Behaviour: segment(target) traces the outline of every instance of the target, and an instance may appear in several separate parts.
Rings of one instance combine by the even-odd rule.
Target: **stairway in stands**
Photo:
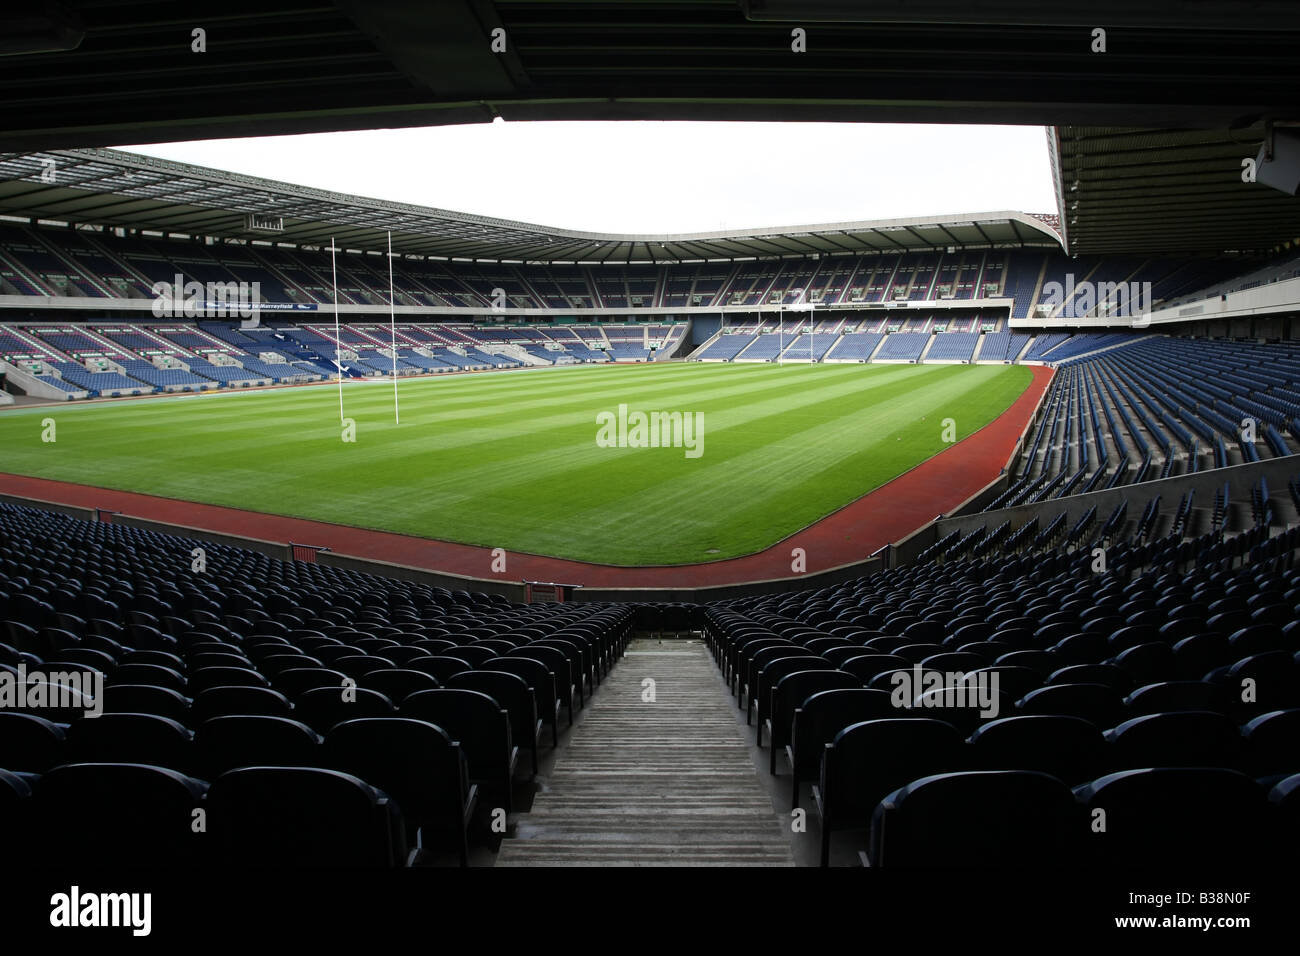
[[[703,644],[696,640],[660,641],[637,638],[592,700],[529,812],[519,817],[514,837],[503,841],[496,866],[794,866],[788,824],[774,810],[771,797],[762,786],[728,691]],[[654,681],[654,702],[646,701],[647,679]]]

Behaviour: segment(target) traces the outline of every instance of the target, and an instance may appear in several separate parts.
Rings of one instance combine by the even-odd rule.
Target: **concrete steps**
[[[694,640],[667,642],[636,640],[594,698],[528,812],[519,816],[513,838],[503,840],[496,866],[794,866],[788,823],[774,811],[771,797],[760,782],[742,725],[738,724],[729,697],[703,644]],[[654,680],[655,701],[643,701],[645,679]]]

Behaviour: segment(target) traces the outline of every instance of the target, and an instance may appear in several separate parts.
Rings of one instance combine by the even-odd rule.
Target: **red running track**
[[[1006,412],[980,430],[850,504],[763,551],[745,556],[700,564],[677,566],[619,567],[513,552],[507,555],[505,573],[492,573],[492,550],[481,547],[24,476],[0,474],[0,493],[83,508],[98,508],[182,527],[279,542],[294,542],[326,547],[339,554],[481,579],[528,580],[613,588],[696,588],[793,577],[793,548],[804,549],[807,574],[863,560],[885,545],[899,541],[937,516],[957,507],[996,478],[1027,427],[1054,372],[1045,366],[1031,366],[1033,382]]]

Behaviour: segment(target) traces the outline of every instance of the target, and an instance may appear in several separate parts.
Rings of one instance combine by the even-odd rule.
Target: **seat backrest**
[[[389,867],[402,864],[406,854],[405,830],[393,820],[398,813],[386,794],[350,774],[323,768],[252,766],[225,772],[213,782],[208,795],[209,834],[218,864],[243,867],[307,867],[316,868]]]
[[[307,668],[324,668],[323,662],[318,658],[299,653],[277,652],[259,658],[257,664],[259,672],[269,676],[273,679],[278,675],[289,670]]]
[[[323,758],[320,748],[321,737],[306,724],[285,717],[254,715],[232,715],[212,718],[201,723],[195,732],[194,747],[196,768],[210,780],[235,767],[261,765],[300,766],[319,766]]]
[[[1269,651],[1255,654],[1236,660],[1219,682],[1227,693],[1227,698],[1241,710],[1260,712],[1300,706],[1300,661],[1289,651]],[[1243,692],[1247,678],[1254,683],[1251,703],[1243,701]]]
[[[330,663],[333,668],[341,671],[358,680],[369,673],[386,668],[390,669],[396,666],[392,660],[376,655],[357,653],[337,657]]]
[[[15,772],[41,773],[67,761],[64,728],[58,724],[37,715],[14,712],[0,711],[0,768]]]
[[[434,656],[438,656],[443,654],[448,650],[456,646],[455,642],[449,639],[441,638],[425,637],[413,642],[412,646],[422,650],[425,655]]]
[[[916,642],[899,646],[890,652],[895,655],[904,658],[909,664],[918,664],[925,659],[939,654],[946,653],[948,649],[936,642]]]
[[[1056,660],[1063,666],[1101,663],[1113,654],[1105,636],[1098,633],[1072,633],[1061,638],[1051,649]]]
[[[1232,663],[1236,658],[1231,649],[1226,636],[1219,633],[1200,632],[1180,639],[1172,647],[1174,662],[1174,676],[1181,679],[1200,679],[1217,667]]]
[[[1114,688],[1098,683],[1071,683],[1049,685],[1030,692],[1023,697],[1016,705],[1020,712],[1026,714],[1058,714],[1083,718],[1101,728],[1113,727],[1124,715],[1123,698]]]
[[[1080,858],[1087,824],[1067,785],[1048,774],[1025,770],[955,772],[921,777],[886,796],[874,810],[869,856],[872,866],[936,867],[1067,866]]]
[[[920,777],[932,774],[967,769],[968,758],[962,735],[948,723],[929,717],[878,719],[852,725],[840,731],[825,753],[822,771],[823,794],[827,802],[833,805],[834,817],[843,823],[846,818],[866,820],[879,802],[889,793]]]
[[[1173,675],[1174,661],[1171,644],[1157,640],[1132,646],[1120,652],[1114,657],[1113,662],[1128,673],[1133,679],[1135,685],[1142,685],[1168,679]]]
[[[1092,820],[1104,820],[1104,828],[1092,826],[1087,844],[1090,857],[1099,866],[1149,866],[1157,860],[1160,866],[1256,866],[1267,853],[1265,835],[1267,803],[1263,789],[1249,776],[1227,768],[1135,768],[1109,774],[1075,789],[1075,798],[1084,804]]]
[[[67,746],[70,757],[78,762],[151,764],[185,773],[191,769],[192,758],[191,745],[193,733],[177,721],[147,713],[105,713],[97,718],[83,720],[71,725],[67,733]]]
[[[184,691],[186,687],[185,677],[174,669],[152,664],[121,664],[108,677],[109,684],[148,684],[170,688],[179,691]]]
[[[218,687],[209,688],[197,694],[190,707],[191,717],[195,725],[214,717],[232,715],[256,715],[289,717],[292,712],[292,704],[283,694],[270,688],[243,686]]]
[[[190,718],[190,699],[173,689],[153,685],[111,685],[104,688],[103,709],[105,713],[145,713],[158,715],[187,725]]]
[[[433,677],[438,681],[440,686],[445,686],[447,682],[453,675],[472,668],[472,664],[465,658],[447,655],[430,655],[411,659],[407,663],[405,669],[421,671]]]
[[[189,675],[190,694],[194,694],[211,687],[224,686],[238,686],[269,687],[270,683],[266,676],[249,667],[238,667],[218,666],[192,669]]]
[[[417,692],[435,689],[441,686],[437,678],[424,671],[410,668],[396,668],[388,670],[377,671],[366,675],[360,680],[361,686],[382,693],[398,705],[408,696]]]
[[[832,649],[841,649],[852,648],[861,646],[841,637],[821,636],[808,639],[804,644],[808,651],[819,656],[825,656],[826,652]]]
[[[499,656],[508,653],[517,647],[517,642],[502,639],[492,638],[475,639],[472,643],[491,649]]]
[[[1270,651],[1283,650],[1288,646],[1281,627],[1275,624],[1254,624],[1234,631],[1229,637],[1229,648],[1239,658]]]
[[[801,773],[816,770],[820,763],[825,746],[833,741],[840,731],[852,725],[870,720],[896,717],[897,713],[892,703],[888,692],[858,687],[823,690],[812,694],[796,707],[792,717],[792,747]]]
[[[1087,683],[1104,684],[1124,694],[1134,687],[1134,682],[1131,674],[1112,663],[1099,662],[1099,663],[1069,665],[1051,672],[1046,678],[1045,683],[1050,685]]]
[[[742,668],[742,676],[746,684],[753,686],[756,682],[757,675],[766,664],[775,658],[801,655],[807,653],[802,647],[787,640],[783,640],[779,643],[773,643],[760,647],[751,653],[743,652],[737,661],[737,666]]]
[[[891,671],[910,668],[911,664],[905,659],[896,655],[868,653],[852,657],[840,663],[838,669],[852,674],[868,684],[879,675]]]
[[[924,669],[928,669],[954,673],[965,673],[987,667],[988,662],[985,658],[977,654],[953,651],[945,651],[927,657],[918,662]]]
[[[1277,845],[1276,864],[1281,867],[1290,865],[1294,859],[1294,848],[1300,838],[1300,774],[1294,774],[1277,782],[1269,791],[1268,798],[1273,814],[1273,830]]]
[[[774,745],[780,746],[789,740],[789,733],[795,709],[801,706],[808,697],[819,692],[836,689],[856,689],[864,687],[862,681],[855,676],[846,672],[832,669],[819,669],[804,671],[795,671],[785,675],[773,686],[771,714]]]
[[[486,776],[503,761],[509,762],[512,742],[509,714],[495,699],[483,692],[461,688],[442,688],[417,692],[406,698],[399,707],[400,716],[426,721],[442,728],[454,741],[459,743],[468,761],[471,775],[477,777]]]
[[[1022,715],[1004,717],[981,725],[970,737],[971,752],[975,765],[984,770],[1031,770],[1049,774],[1072,786],[1089,781],[1109,769],[1106,762],[1108,752],[1102,731],[1092,723],[1077,717],[1058,715]]]
[[[339,689],[322,687],[306,691],[294,698],[294,718],[313,728],[318,733],[325,734],[335,725],[344,721],[362,718],[390,716],[396,711],[390,699],[381,693],[358,686]]]
[[[475,690],[488,695],[507,711],[510,717],[512,732],[517,743],[530,746],[536,739],[538,715],[535,696],[525,680],[516,674],[491,670],[472,670],[455,675],[448,681],[449,687]]]
[[[995,678],[997,690],[1007,695],[1014,701],[1042,685],[1042,679],[1038,672],[1029,668],[1012,665],[1003,665],[996,664],[970,671],[966,675],[966,681],[988,681],[992,687]]]
[[[291,668],[273,676],[272,687],[291,698],[311,689],[324,687],[342,689],[351,678],[343,672],[328,668],[308,667],[304,668]]]
[[[995,659],[994,663],[1000,665],[1024,667],[1034,671],[1045,677],[1056,668],[1056,660],[1048,651],[1040,649],[1020,649],[1001,655]]]
[[[1216,710],[1220,697],[1219,689],[1213,684],[1203,681],[1166,681],[1144,685],[1135,689],[1124,699],[1127,712],[1132,716],[1173,711],[1204,710]]]
[[[87,647],[74,647],[63,650],[59,655],[59,660],[73,666],[90,668],[107,675],[115,669],[117,663],[111,655],[103,651]],[[0,654],[0,663],[5,663],[4,655]],[[18,659],[15,657],[12,662],[16,664]]]
[[[472,668],[481,668],[488,661],[499,655],[493,649],[473,644],[452,645],[448,642],[448,646],[436,656],[445,656],[465,660]]]
[[[252,663],[244,656],[231,652],[205,652],[201,653],[190,653],[187,657],[188,668],[191,672],[202,668],[231,667],[247,669],[252,668]],[[163,652],[134,652],[138,654],[160,654]],[[139,661],[146,663],[164,663],[159,660]],[[179,662],[167,666],[171,666],[175,669],[180,669]],[[137,662],[131,659],[123,663]]]
[[[484,665],[485,669],[499,670],[515,674],[524,679],[537,695],[539,705],[544,707],[558,698],[558,692],[554,676],[546,664],[538,660],[521,656],[504,656],[492,659]]]
[[[92,867],[129,861],[132,866],[193,867],[201,860],[207,836],[193,832],[193,810],[202,807],[207,784],[171,769],[131,763],[73,763],[57,767],[42,775],[34,788],[33,807],[45,855],[69,867]]]
[[[575,672],[571,665],[570,657],[559,649],[532,642],[509,653],[506,657],[522,657],[536,660],[544,664],[555,676],[558,683],[565,685],[573,683]]]
[[[1107,642],[1111,655],[1116,655],[1132,647],[1151,642],[1158,637],[1158,632],[1155,627],[1147,625],[1129,625],[1117,628],[1108,635]]]
[[[806,670],[831,670],[835,669],[831,663],[820,656],[803,654],[794,656],[780,657],[769,661],[758,674],[755,697],[762,712],[767,713],[770,709],[772,691],[776,684],[788,674]]]
[[[1240,768],[1244,763],[1244,740],[1236,723],[1221,714],[1207,711],[1178,711],[1143,715],[1126,720],[1107,732],[1106,736],[1112,750],[1112,760],[1116,769],[1136,769],[1148,767],[1217,767]]]
[[[1271,711],[1251,719],[1242,729],[1245,739],[1249,773],[1257,777],[1281,773],[1288,773],[1296,767],[1300,750],[1300,707],[1285,710]]]
[[[401,811],[418,826],[435,825],[455,826],[463,817],[467,794],[467,780],[464,761],[460,748],[441,727],[426,721],[405,717],[351,719],[337,725],[325,736],[324,752],[329,765],[346,773],[352,773],[384,791],[396,801]]]

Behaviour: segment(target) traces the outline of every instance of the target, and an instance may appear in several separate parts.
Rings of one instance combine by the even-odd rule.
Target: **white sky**
[[[135,152],[341,192],[582,231],[653,234],[755,228],[915,216],[948,216],[991,211],[1056,212],[1046,140],[1043,127],[778,123],[603,122],[488,124],[321,134],[122,147]]]

